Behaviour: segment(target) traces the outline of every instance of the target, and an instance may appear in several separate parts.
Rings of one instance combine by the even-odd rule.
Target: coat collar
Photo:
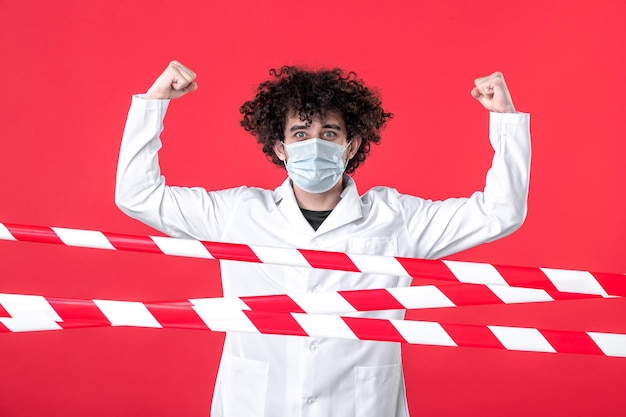
[[[317,231],[313,229],[304,217],[297,203],[290,178],[288,178],[274,191],[274,198],[279,210],[290,224],[299,231],[313,237],[329,232],[362,217],[362,213],[361,202],[355,182],[351,177],[344,175],[343,179],[344,185],[344,189],[340,195],[341,199],[328,217],[321,225]]]

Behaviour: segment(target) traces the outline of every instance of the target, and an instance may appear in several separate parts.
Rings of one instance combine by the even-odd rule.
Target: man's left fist
[[[474,81],[475,85],[471,92],[472,96],[478,100],[486,109],[492,112],[509,113],[514,113],[515,109],[509,92],[505,82],[503,74],[499,72],[496,72],[491,75],[479,78]]]

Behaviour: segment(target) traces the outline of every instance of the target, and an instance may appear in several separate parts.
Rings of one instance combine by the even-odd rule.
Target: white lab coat
[[[200,188],[168,187],[159,169],[157,153],[161,146],[160,137],[168,100],[147,100],[134,96],[122,141],[117,174],[116,203],[125,213],[171,236],[271,246],[316,249],[354,253],[424,258],[439,258],[509,234],[521,225],[526,214],[530,158],[529,116],[525,114],[490,114],[490,140],[495,152],[484,192],[476,192],[469,198],[432,201],[401,194],[389,187],[375,187],[360,197],[352,179],[346,175],[340,203],[315,232],[300,212],[288,179],[274,191],[245,187],[209,192]],[[399,343],[228,333],[226,338],[214,393],[212,411],[214,417],[283,417],[309,416],[408,417]],[[361,274],[226,261],[221,261],[223,296],[236,296],[408,286],[410,278],[370,274]],[[354,315],[402,320],[405,311],[378,311]]]

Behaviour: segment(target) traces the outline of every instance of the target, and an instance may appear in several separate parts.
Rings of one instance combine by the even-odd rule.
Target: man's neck
[[[341,194],[344,188],[342,179],[335,186],[328,191],[323,193],[310,193],[303,190],[294,183],[292,182],[295,197],[299,207],[307,210],[316,211],[325,211],[334,209],[341,199]]]

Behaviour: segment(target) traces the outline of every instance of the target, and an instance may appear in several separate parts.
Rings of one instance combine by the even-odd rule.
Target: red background
[[[473,79],[497,70],[504,72],[517,109],[532,113],[533,156],[528,221],[511,237],[450,257],[456,260],[626,273],[624,250],[626,154],[624,135],[624,53],[626,5],[624,1],[426,2],[388,0],[384,2],[194,1],[0,1],[0,222],[93,229],[122,233],[157,234],[152,230],[124,216],[114,205],[113,194],[117,153],[131,94],[145,91],[170,60],[176,58],[198,72],[199,91],[172,104],[166,120],[162,166],[170,184],[199,185],[212,189],[242,185],[274,188],[285,176],[266,161],[252,139],[238,125],[238,108],[272,67],[290,64],[346,67],[380,89],[387,109],[396,115],[384,133],[383,141],[355,176],[362,192],[375,185],[392,185],[401,191],[435,199],[467,195],[482,186],[492,153],[487,140],[488,113],[469,95]],[[0,335],[0,416],[208,416],[223,335],[198,331],[110,328]],[[410,411],[415,416],[572,416],[626,416],[626,359],[567,354],[523,353],[484,349],[404,346],[404,358]],[[104,298],[146,301],[220,296],[217,262],[26,243],[0,242],[0,292],[83,298]],[[510,306],[470,307],[410,312],[409,318],[626,333],[626,301],[614,299]]]

